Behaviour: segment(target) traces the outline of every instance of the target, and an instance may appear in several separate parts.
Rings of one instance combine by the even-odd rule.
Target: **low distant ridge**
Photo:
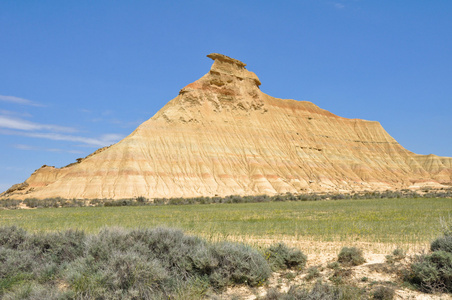
[[[259,90],[261,83],[256,74],[247,70],[245,63],[221,54],[214,53],[207,56],[215,61],[209,72],[201,78],[185,87],[155,115],[118,143],[98,151],[63,168],[44,166],[37,170],[23,183],[15,185],[2,194],[2,198],[46,198],[53,197],[89,199],[98,198],[120,199],[143,196],[147,198],[244,195],[322,192],[340,192],[431,187],[442,187],[452,184],[452,158],[433,155],[419,155],[406,150],[386,132],[378,122],[343,118],[322,109],[310,102],[280,99],[269,96]]]

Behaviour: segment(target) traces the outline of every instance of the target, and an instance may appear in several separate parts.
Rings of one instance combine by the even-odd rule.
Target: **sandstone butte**
[[[170,101],[151,118],[118,143],[98,150],[87,157],[65,167],[57,168],[45,165],[36,171],[23,183],[15,185],[1,195],[2,198],[41,198],[56,197],[85,199],[100,198],[117,199],[143,196],[147,198],[243,195],[276,194],[281,193],[338,192],[416,188],[427,186],[450,186],[452,182],[452,158],[433,155],[418,155],[407,150],[386,132],[378,122],[340,117],[320,108],[311,102],[280,99],[269,96],[260,91],[260,81],[256,75],[245,68],[246,64],[221,54],[211,54],[207,56],[214,60],[211,70],[201,78],[183,88],[177,97]]]

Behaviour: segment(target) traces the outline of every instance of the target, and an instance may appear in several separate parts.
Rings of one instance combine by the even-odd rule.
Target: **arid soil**
[[[226,292],[221,295],[221,299],[245,299],[249,300],[258,299],[264,297],[269,289],[274,288],[281,292],[287,292],[291,286],[312,287],[317,280],[321,280],[326,283],[333,284],[331,279],[335,271],[329,265],[337,261],[337,256],[341,248],[347,246],[352,246],[357,247],[363,250],[366,261],[364,264],[352,267],[343,267],[342,269],[347,270],[348,276],[344,276],[342,283],[365,288],[370,291],[377,286],[385,286],[395,289],[395,294],[394,299],[415,299],[422,300],[432,299],[439,300],[452,299],[452,295],[442,293],[440,294],[427,294],[411,289],[404,285],[399,272],[408,265],[411,257],[419,253],[428,249],[428,244],[424,245],[405,245],[401,248],[409,249],[404,259],[390,264],[385,257],[398,247],[397,245],[366,243],[354,243],[353,245],[341,242],[332,242],[328,243],[320,242],[309,242],[305,244],[287,240],[284,243],[303,249],[303,252],[308,255],[307,267],[300,271],[289,270],[281,272],[275,272],[266,285],[258,288],[238,287],[230,287]],[[311,266],[319,269],[320,275],[312,279],[307,280],[308,270]],[[271,244],[273,240],[261,241]]]

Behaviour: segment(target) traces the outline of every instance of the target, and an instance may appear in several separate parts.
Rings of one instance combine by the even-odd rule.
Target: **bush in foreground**
[[[418,256],[415,260],[415,262],[411,264],[409,272],[406,279],[415,285],[422,291],[431,293],[432,292],[452,292],[452,253],[447,252],[439,250],[441,251],[435,251],[430,254]]]
[[[452,235],[446,235],[442,237],[440,237],[438,238],[431,243],[431,251],[443,251],[447,252],[452,253]]]
[[[338,255],[338,262],[345,266],[357,266],[362,264],[366,261],[365,260],[363,256],[362,250],[359,249],[354,247],[349,248],[347,247],[343,247]]]
[[[312,289],[304,288],[297,286],[291,286],[287,293],[282,293],[275,289],[268,290],[267,294],[262,300],[328,300],[351,299],[365,299],[367,298],[365,290],[354,286],[348,285],[334,286],[317,281]]]
[[[307,256],[305,255],[299,250],[295,248],[290,248],[281,242],[277,244],[272,244],[269,248],[265,250],[265,255],[271,267],[274,271],[294,268],[300,270],[304,268],[306,264],[307,260]]]
[[[443,237],[438,238],[431,243],[431,253],[421,255],[416,257],[405,275],[405,279],[416,286],[422,291],[427,292],[447,292],[452,293],[452,224],[444,229],[444,233]]]
[[[7,299],[200,299],[210,290],[220,290],[231,284],[245,284],[254,287],[265,282],[271,273],[268,263],[258,251],[242,244],[230,243],[209,243],[199,238],[185,235],[180,231],[166,228],[132,230],[116,229],[104,229],[97,235],[88,236],[80,231],[71,231],[43,234],[31,234],[15,227],[1,227],[0,232],[0,298]]]

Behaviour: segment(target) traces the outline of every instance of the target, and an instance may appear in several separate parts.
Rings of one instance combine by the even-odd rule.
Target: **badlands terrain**
[[[245,195],[322,192],[344,192],[370,190],[396,190],[426,186],[443,187],[452,183],[452,158],[429,155],[417,155],[404,148],[386,132],[378,122],[343,118],[320,108],[311,102],[281,99],[264,94],[260,89],[261,82],[255,74],[247,70],[244,63],[220,54],[211,54],[207,56],[214,60],[211,70],[201,78],[181,89],[178,96],[169,102],[157,113],[128,136],[116,144],[99,150],[73,164],[60,168],[44,165],[33,173],[25,182],[15,185],[2,194],[3,198],[15,199],[60,197],[68,199],[116,199],[140,197],[146,198]]]

